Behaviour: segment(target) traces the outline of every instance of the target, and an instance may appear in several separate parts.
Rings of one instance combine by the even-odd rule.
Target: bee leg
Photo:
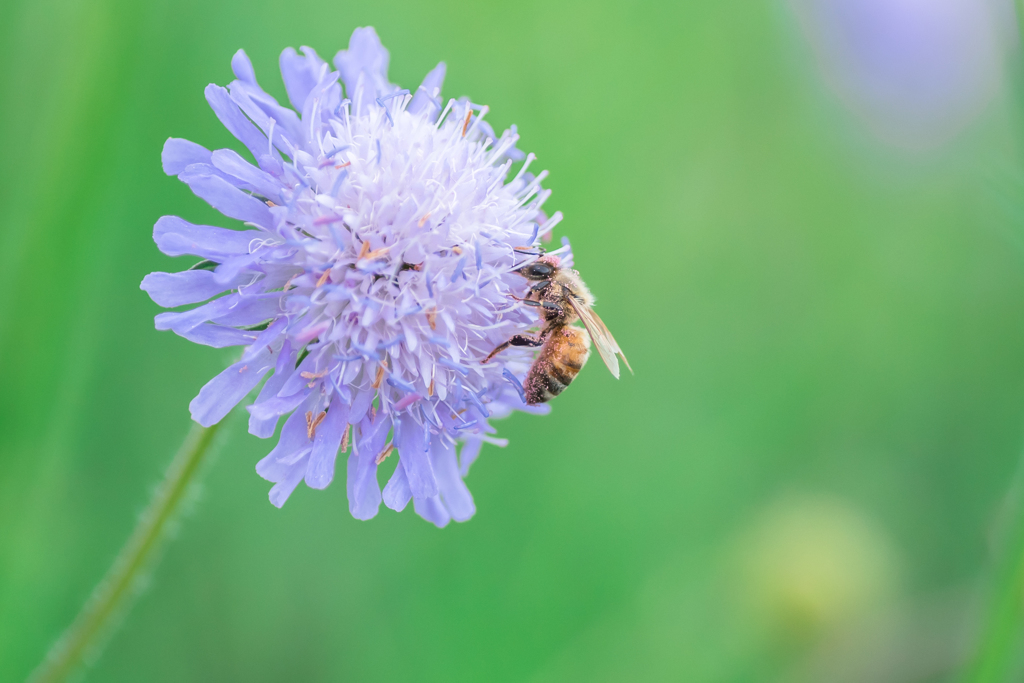
[[[533,307],[539,307],[560,312],[562,312],[562,308],[553,302],[545,301],[542,302],[529,299],[526,299],[513,296],[514,299],[526,305]]]
[[[490,361],[493,357],[510,346],[529,347],[538,347],[543,345],[544,341],[541,337],[533,337],[528,335],[516,334],[508,340],[497,347],[484,359],[480,363],[485,364]]]

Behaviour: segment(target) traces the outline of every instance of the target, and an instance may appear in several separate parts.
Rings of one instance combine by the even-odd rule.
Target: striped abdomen
[[[546,340],[539,355],[530,369],[524,385],[527,404],[536,404],[545,402],[558,395],[571,383],[585,363],[589,355],[590,340],[586,332],[576,327],[566,326],[552,331]]]

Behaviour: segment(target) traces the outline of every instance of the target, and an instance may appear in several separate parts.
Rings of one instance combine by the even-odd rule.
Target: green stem
[[[33,683],[56,683],[67,680],[81,664],[84,657],[93,650],[109,628],[112,620],[131,597],[137,592],[149,561],[161,544],[168,524],[173,518],[209,451],[222,421],[207,429],[195,423],[168,468],[165,476],[126,544],[121,550],[114,563],[74,621],[50,650],[44,660],[29,679]]]
[[[1005,526],[1001,546],[1002,551],[996,562],[987,614],[982,626],[981,640],[961,679],[965,683],[1008,683],[1020,665],[1024,643],[1024,499],[1024,457],[1022,459],[1003,508]]]

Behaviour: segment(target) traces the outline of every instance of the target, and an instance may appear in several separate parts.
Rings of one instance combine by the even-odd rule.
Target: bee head
[[[518,272],[529,280],[549,280],[559,267],[560,263],[558,256],[544,256],[539,259],[519,269]]]

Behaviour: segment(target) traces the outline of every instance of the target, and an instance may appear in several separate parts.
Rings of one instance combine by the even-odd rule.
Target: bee
[[[632,369],[608,328],[592,309],[595,299],[576,271],[561,265],[560,259],[554,255],[544,255],[515,271],[533,283],[525,298],[514,297],[524,304],[537,308],[544,325],[538,335],[517,334],[495,348],[481,363],[486,364],[496,355],[510,346],[541,348],[527,375],[524,385],[526,404],[533,405],[546,402],[558,395],[571,383],[588,359],[592,340],[605,364],[615,377],[619,378],[618,354],[632,374]],[[582,321],[587,333],[573,325],[576,320]]]

